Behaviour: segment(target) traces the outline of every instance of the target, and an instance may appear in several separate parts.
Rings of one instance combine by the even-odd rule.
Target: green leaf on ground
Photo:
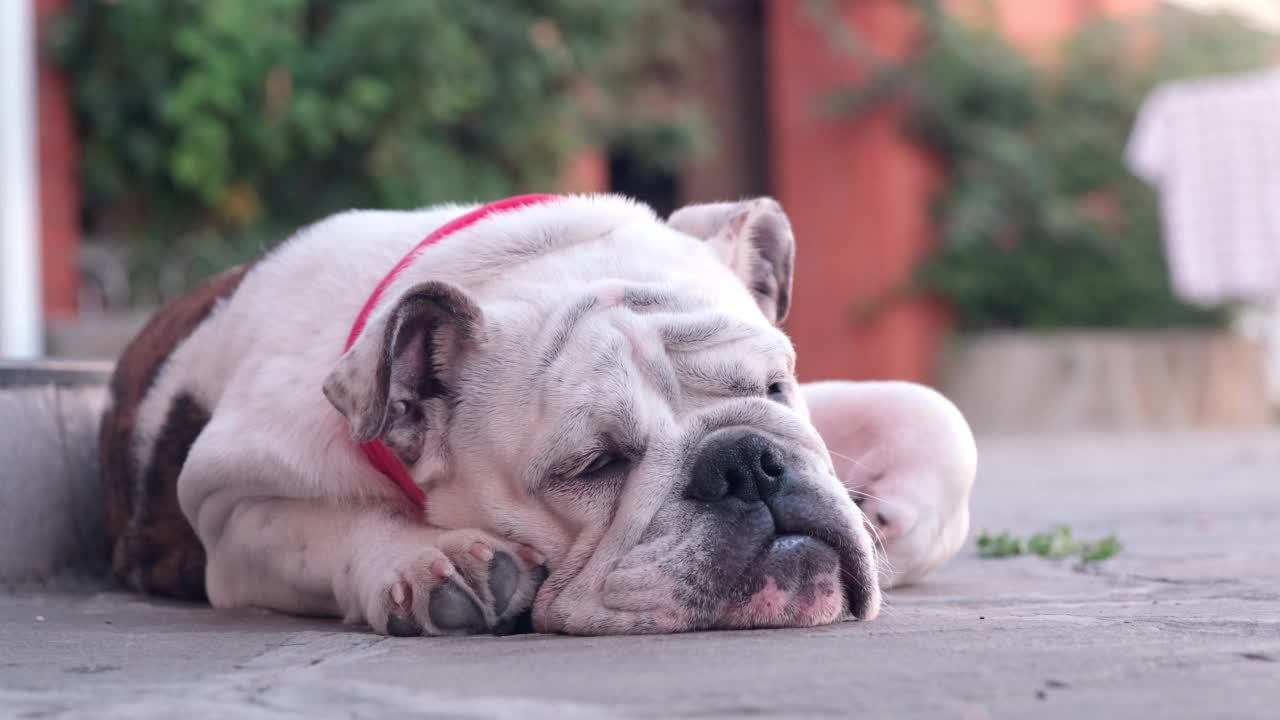
[[[984,532],[977,537],[977,548],[979,557],[988,559],[1013,557],[1025,554],[1032,554],[1049,559],[1078,558],[1082,565],[1101,562],[1113,557],[1121,551],[1122,545],[1113,534],[1097,541],[1076,541],[1070,528],[1066,526],[1060,526],[1048,531],[1034,534],[1025,539],[1006,532],[995,534]]]
[[[1070,527],[1062,526],[1051,531],[1039,533],[1031,536],[1027,543],[1029,551],[1042,557],[1054,559],[1068,557],[1076,554],[1081,546],[1073,540]]]
[[[999,558],[1016,556],[1023,554],[1026,550],[1025,544],[1021,539],[1014,537],[1007,533],[1002,533],[998,535],[991,535],[984,532],[977,538],[979,557],[990,558]]]
[[[1099,562],[1112,558],[1121,551],[1123,546],[1113,534],[1112,535],[1094,543],[1085,543],[1082,549],[1081,558],[1082,563]]]

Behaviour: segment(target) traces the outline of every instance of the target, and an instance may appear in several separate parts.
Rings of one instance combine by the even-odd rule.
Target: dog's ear
[[[441,404],[448,399],[464,353],[477,342],[483,323],[482,311],[463,290],[444,282],[425,282],[406,291],[387,312],[375,317],[326,379],[323,390],[329,401],[347,418],[356,441],[363,443],[379,437],[409,465],[418,460],[431,418],[431,401]]]
[[[726,265],[730,267],[752,293],[764,314],[775,324],[781,324],[786,317],[790,302],[795,243],[789,220],[778,203],[771,198],[764,197],[735,202],[691,205],[675,211],[668,220],[669,225],[679,231],[709,242]]]

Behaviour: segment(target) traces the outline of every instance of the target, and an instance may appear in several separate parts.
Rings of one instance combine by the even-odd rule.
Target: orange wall
[[[43,301],[46,314],[51,317],[65,317],[75,313],[78,284],[79,206],[79,183],[76,150],[77,145],[72,122],[69,87],[65,75],[44,58],[42,53],[37,69],[37,162],[39,170],[39,196]],[[45,29],[55,13],[66,4],[66,0],[36,0],[38,37],[43,38]]]
[[[929,199],[937,181],[937,169],[922,150],[906,140],[901,131],[902,108],[884,108],[856,121],[832,116],[819,106],[825,96],[859,74],[851,59],[833,52],[829,37],[808,12],[809,3],[786,0],[769,0],[766,6],[766,53],[769,71],[771,156],[773,191],[791,216],[798,243],[793,307],[787,329],[796,343],[801,379],[842,378],[896,378],[928,382],[944,326],[940,308],[925,301],[897,303],[868,325],[853,322],[854,308],[902,284],[930,246]],[[853,24],[882,55],[899,58],[911,48],[915,29],[914,16],[897,0],[842,0],[837,4],[842,21]]]
[[[1042,57],[1050,53],[1058,41],[1089,19],[1101,15],[1121,17],[1149,14],[1158,7],[1160,0],[993,0],[947,0],[946,5],[960,15],[982,17],[986,7],[994,8],[994,19],[1000,31],[1015,44],[1031,54]]]

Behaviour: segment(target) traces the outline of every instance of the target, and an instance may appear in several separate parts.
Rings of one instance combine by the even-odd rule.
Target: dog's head
[[[876,616],[880,600],[872,545],[860,512],[837,479],[823,441],[811,425],[795,379],[793,348],[778,326],[788,312],[794,243],[789,223],[778,203],[768,199],[687,207],[663,223],[648,210],[615,198],[575,198],[476,225],[489,270],[473,262],[457,282],[427,281],[408,289],[378,315],[331,375],[325,389],[361,441],[381,437],[427,489],[430,521],[439,526],[482,528],[535,548],[548,558],[549,575],[534,604],[535,629],[579,633],[663,632],[712,628],[808,625]]]

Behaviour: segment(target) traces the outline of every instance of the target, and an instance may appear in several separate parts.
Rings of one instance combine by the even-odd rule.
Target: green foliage
[[[1020,555],[1026,552],[1025,542],[1021,539],[1013,536],[1006,532],[998,535],[991,535],[984,532],[977,539],[978,556],[985,558],[1002,558]]]
[[[926,31],[920,50],[908,64],[879,70],[869,83],[833,97],[835,109],[857,114],[889,97],[905,96],[910,104],[909,130],[939,155],[949,180],[935,203],[939,251],[920,267],[913,286],[949,300],[961,329],[1150,328],[1219,325],[1226,321],[1227,309],[1190,307],[1173,296],[1163,252],[1157,201],[1151,190],[1127,171],[1123,161],[1125,146],[1140,103],[1151,88],[1164,81],[1261,67],[1275,48],[1275,40],[1225,16],[1207,17],[1169,11],[1130,26],[1100,20],[1082,29],[1064,45],[1060,57],[1046,69],[1031,63],[994,32],[938,12],[935,3],[918,0]],[[1155,47],[1144,57],[1142,47]]]
[[[1090,563],[1101,562],[1113,557],[1121,551],[1123,547],[1116,537],[1112,535],[1095,542],[1082,544],[1080,556],[1082,563]]]
[[[1004,558],[1032,554],[1049,559],[1060,559],[1077,556],[1081,565],[1101,562],[1114,557],[1123,547],[1114,535],[1095,541],[1077,541],[1069,527],[1060,526],[1049,531],[1037,533],[1025,539],[1010,534],[1006,532],[995,535],[984,532],[977,539],[978,555],[983,558]]]
[[[566,158],[587,143],[627,143],[637,135],[659,165],[687,157],[694,138],[693,110],[668,103],[660,113],[652,102],[654,79],[678,64],[686,43],[699,26],[681,5],[664,0],[597,2],[578,0],[379,0],[373,3],[332,0],[77,0],[50,34],[49,47],[70,71],[76,116],[82,143],[83,199],[91,232],[129,235],[140,255],[159,264],[188,237],[200,247],[230,246],[229,256],[255,253],[264,239],[339,209],[358,207],[406,208],[444,201],[490,199],[522,191],[549,189]]]

